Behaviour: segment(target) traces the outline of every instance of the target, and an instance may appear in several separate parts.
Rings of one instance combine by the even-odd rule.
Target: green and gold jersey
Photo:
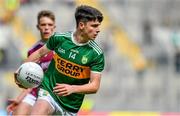
[[[70,111],[73,112],[77,112],[79,109],[82,103],[84,98],[84,94],[80,94],[74,93],[68,96],[62,97],[64,96],[58,96],[53,93],[53,87],[55,87],[56,83],[64,83],[74,85],[82,85],[88,83],[90,78],[90,72],[92,71],[96,73],[100,73],[103,71],[104,67],[104,55],[101,49],[97,44],[95,41],[91,40],[88,42],[83,44],[79,44],[74,40],[72,32],[68,32],[66,33],[58,34],[56,33],[49,39],[46,45],[48,49],[56,51],[54,57],[49,66],[44,76],[44,79],[42,83],[42,88],[48,91],[57,103],[65,109]]]

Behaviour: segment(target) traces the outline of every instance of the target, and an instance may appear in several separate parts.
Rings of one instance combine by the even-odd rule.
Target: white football
[[[38,87],[41,83],[43,79],[43,74],[44,76],[43,70],[37,63],[33,62],[28,62],[24,63],[19,67],[17,75],[17,79],[20,84],[26,88],[34,88]]]

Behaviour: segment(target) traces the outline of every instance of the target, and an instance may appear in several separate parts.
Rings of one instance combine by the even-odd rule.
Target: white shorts
[[[54,114],[57,114],[63,116],[75,116],[78,114],[76,113],[70,112],[66,110],[57,104],[56,102],[51,96],[48,91],[44,90],[45,89],[40,89],[38,93],[38,99],[42,99],[48,102],[53,109],[54,110]]]
[[[25,98],[21,101],[29,104],[32,106],[35,104],[37,98],[31,94],[29,93],[24,97]]]

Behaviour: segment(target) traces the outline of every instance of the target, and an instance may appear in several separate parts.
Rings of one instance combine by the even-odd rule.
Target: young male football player
[[[82,104],[85,94],[89,94],[96,93],[100,86],[101,77],[101,73],[104,68],[104,56],[103,52],[96,42],[94,41],[100,31],[99,27],[103,19],[103,15],[100,11],[93,7],[85,5],[81,5],[76,8],[75,17],[77,26],[75,32],[68,32],[59,34],[55,34],[49,38],[48,42],[41,48],[28,57],[26,62],[31,61],[36,61],[46,54],[53,50],[55,54],[50,64],[46,73],[45,73],[43,81],[41,85],[41,88],[38,94],[38,98],[32,110],[31,115],[47,115],[56,114],[68,116],[69,115],[76,115],[80,108]]]
[[[54,32],[56,26],[55,25],[55,16],[53,12],[48,10],[43,10],[39,12],[37,18],[37,27],[40,33],[41,37],[42,38],[31,47],[28,52],[28,56],[29,56],[34,52],[39,49],[46,43],[49,38]],[[37,94],[38,88],[35,88],[31,89],[27,89],[23,90],[17,98],[10,100],[11,104],[7,106],[7,111],[8,113],[13,112],[13,115],[26,115],[30,114],[32,107],[35,103],[37,98]],[[45,56],[38,60],[38,63],[42,68],[44,72],[46,71],[48,66],[50,62],[53,57],[53,51],[52,51]]]

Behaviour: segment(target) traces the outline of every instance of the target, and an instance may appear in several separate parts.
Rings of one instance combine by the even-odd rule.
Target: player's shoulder
[[[90,40],[88,44],[98,55],[103,54],[103,50],[101,48],[94,40]]]
[[[46,42],[40,40],[38,41],[32,45],[29,49],[30,50],[38,47],[38,48],[44,45],[45,43]]]
[[[53,36],[58,37],[65,37],[70,38],[72,33],[73,32],[70,31],[66,32],[55,32]]]

